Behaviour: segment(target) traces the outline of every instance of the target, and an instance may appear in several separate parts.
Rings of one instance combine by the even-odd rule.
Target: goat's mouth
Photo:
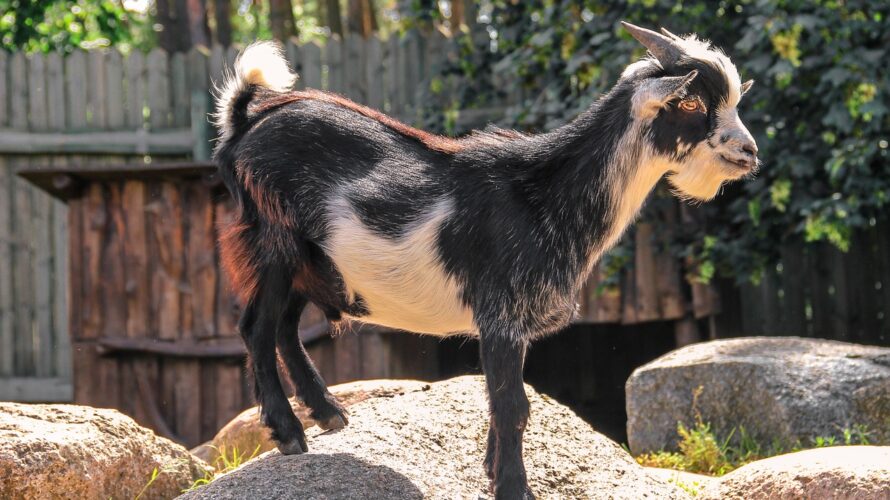
[[[720,153],[719,156],[723,163],[727,164],[733,171],[741,176],[751,173],[755,170],[758,162],[757,158],[752,159],[748,158],[732,158]]]

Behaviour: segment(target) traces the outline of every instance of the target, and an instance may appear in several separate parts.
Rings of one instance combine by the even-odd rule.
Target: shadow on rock
[[[256,499],[258,494],[267,499],[302,498],[325,499],[385,498],[390,499],[423,499],[421,491],[404,475],[386,466],[372,464],[347,453],[324,454],[312,453],[285,457],[274,450],[258,460],[251,461],[239,469],[217,479],[210,484],[179,497],[187,499]]]

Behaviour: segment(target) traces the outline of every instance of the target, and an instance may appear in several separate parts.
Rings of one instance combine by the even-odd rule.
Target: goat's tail
[[[238,57],[234,65],[234,73],[227,72],[222,85],[217,87],[217,103],[214,121],[220,133],[220,139],[223,143],[234,134],[241,131],[247,123],[247,108],[258,86],[279,92],[285,92],[290,90],[298,76],[290,70],[282,52],[281,46],[276,42],[263,41],[250,44]]]

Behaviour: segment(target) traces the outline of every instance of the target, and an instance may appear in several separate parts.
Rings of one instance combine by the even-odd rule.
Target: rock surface
[[[206,464],[190,455],[185,448],[159,436],[135,423],[132,419],[114,410],[72,405],[30,405],[0,402],[0,499],[94,498],[134,498],[148,483],[155,467],[162,472],[140,498],[174,498],[209,470]]]
[[[484,498],[488,496],[488,481],[482,468],[488,420],[485,386],[481,377],[461,377],[428,385],[428,390],[415,390],[388,398],[372,398],[351,406],[350,424],[343,430],[323,433],[318,427],[308,430],[310,453],[287,457],[271,451],[183,497],[189,499],[313,498],[321,499],[362,498],[412,499],[423,498]],[[589,498],[637,499],[689,498],[685,492],[649,473],[635,462],[620,446],[599,434],[570,410],[526,386],[531,404],[531,418],[525,438],[524,456],[532,489],[542,498]]]
[[[872,433],[871,442],[881,444],[890,442],[890,349],[829,341],[788,337],[767,338],[744,338],[695,344],[672,352],[634,371],[626,384],[629,446],[634,454],[676,448],[678,421],[691,426],[695,421],[695,411],[700,412],[703,421],[710,422],[716,434],[721,437],[742,426],[759,442],[768,443],[775,441],[792,444],[799,440],[807,446],[817,436],[837,436],[844,428],[865,424]],[[698,386],[702,388],[693,405],[693,396]]]
[[[212,440],[191,450],[193,454],[211,464],[215,462],[221,450],[226,450],[229,455],[233,449],[250,456],[255,450],[260,453],[275,449],[269,429],[260,423],[258,406],[243,411],[222,428]],[[386,398],[418,390],[429,384],[413,380],[376,380],[345,383],[328,388],[347,410],[350,406],[370,398]],[[317,424],[309,415],[311,411],[294,398],[290,398],[290,404],[306,430]]]
[[[890,447],[862,446],[846,446],[813,449],[774,457],[750,463],[728,474],[702,491],[699,497],[705,500],[825,499],[890,500]]]

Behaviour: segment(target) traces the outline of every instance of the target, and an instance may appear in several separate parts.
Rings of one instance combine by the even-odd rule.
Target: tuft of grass
[[[797,442],[787,445],[777,441],[764,445],[755,439],[742,426],[732,430],[725,439],[720,440],[712,430],[710,424],[699,421],[689,429],[681,423],[678,424],[679,452],[663,451],[643,454],[635,457],[637,462],[645,466],[671,469],[716,476],[721,476],[748,463],[777,455],[815,448],[845,445],[867,445],[871,443],[870,437],[871,433],[866,426],[858,425],[842,429],[842,439],[832,436],[817,436],[808,443]],[[737,444],[730,444],[735,433],[739,434]]]
[[[782,454],[814,448],[843,445],[870,445],[872,433],[866,425],[854,425],[841,430],[842,441],[835,436],[819,436],[812,439],[806,444],[799,441],[790,444],[774,441],[766,445],[759,442],[742,426],[732,429],[724,439],[719,439],[712,430],[709,422],[704,422],[697,406],[698,399],[704,388],[700,386],[693,391],[693,411],[695,415],[695,424],[689,429],[682,422],[678,422],[679,452],[663,451],[642,454],[634,458],[643,466],[671,469],[716,476],[721,476],[747,463]],[[736,444],[731,443],[738,433]]]
[[[250,455],[233,446],[227,449],[225,445],[218,447],[213,447],[219,454],[212,464],[214,471],[205,475],[205,477],[197,479],[187,488],[183,490],[183,493],[192,491],[212,482],[216,477],[232,471],[238,468],[244,463],[256,457],[259,453],[261,446],[259,443]]]

